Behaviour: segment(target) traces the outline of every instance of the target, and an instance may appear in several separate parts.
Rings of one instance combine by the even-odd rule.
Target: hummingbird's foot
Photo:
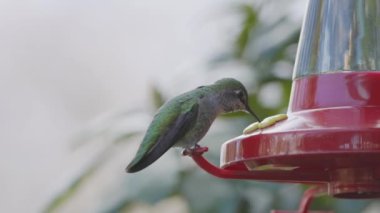
[[[182,151],[182,155],[185,156],[202,155],[203,153],[208,151],[208,147],[202,147],[196,144],[193,148],[187,148]]]

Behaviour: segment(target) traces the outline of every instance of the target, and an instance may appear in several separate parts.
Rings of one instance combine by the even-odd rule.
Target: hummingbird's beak
[[[250,113],[251,115],[255,117],[258,122],[262,122],[261,121],[257,115],[252,111],[254,110],[250,110],[252,109],[247,105],[249,104],[246,104],[246,111]]]

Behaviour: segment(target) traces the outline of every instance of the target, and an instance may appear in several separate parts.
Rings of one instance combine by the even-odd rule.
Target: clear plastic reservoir
[[[309,3],[301,34],[294,71],[294,79],[314,74],[318,74],[347,71],[380,71],[380,0],[310,0]]]

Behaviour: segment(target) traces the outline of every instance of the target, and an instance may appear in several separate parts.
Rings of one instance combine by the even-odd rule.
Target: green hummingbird
[[[154,162],[166,152],[171,147],[182,147],[187,154],[198,147],[197,143],[204,137],[216,117],[221,114],[238,111],[245,111],[253,115],[259,121],[258,117],[250,108],[248,104],[248,95],[246,90],[242,83],[232,78],[224,78],[210,85],[202,86],[178,96],[170,100],[160,107],[149,127],[137,152],[135,157],[127,167],[125,172],[132,173],[137,172],[145,168]]]

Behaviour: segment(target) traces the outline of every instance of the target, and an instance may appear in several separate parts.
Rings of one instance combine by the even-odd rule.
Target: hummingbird
[[[163,155],[169,148],[174,147],[184,148],[184,152],[189,153],[200,145],[196,144],[203,138],[218,115],[238,111],[244,111],[249,113],[254,116],[256,120],[261,121],[248,105],[248,95],[247,91],[242,83],[232,78],[224,78],[210,85],[197,87],[198,88],[182,94],[168,101],[159,108],[147,130],[135,156],[126,169],[126,172],[131,173],[137,172],[145,168],[150,165]]]

